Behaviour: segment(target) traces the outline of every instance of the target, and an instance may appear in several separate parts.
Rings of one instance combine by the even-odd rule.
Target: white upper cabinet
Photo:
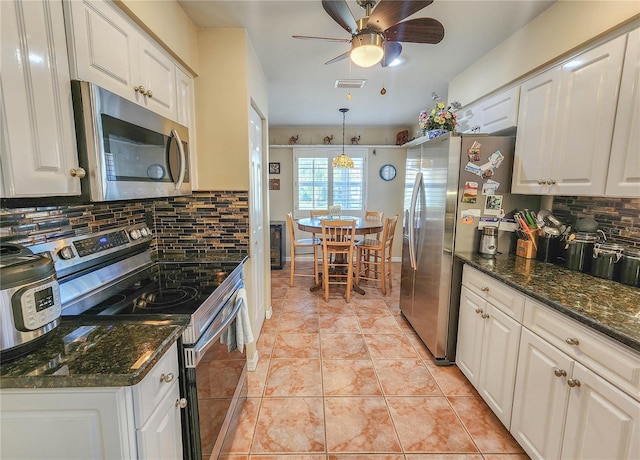
[[[580,54],[568,61],[522,83],[521,90],[512,189],[512,193],[566,195],[604,195],[605,188],[624,53],[626,36],[622,36]]]
[[[640,197],[640,29],[637,29],[628,34],[627,46],[622,74],[611,152],[605,195],[621,197]]]
[[[467,106],[461,109],[456,112],[457,118],[457,124],[456,131],[460,133],[466,134],[475,133],[479,132],[480,128],[480,124],[478,107],[477,103],[473,105]]]
[[[3,198],[80,195],[80,179],[71,175],[72,170],[77,174],[78,162],[73,115],[69,71],[62,5],[62,1],[1,1],[1,74],[2,104],[0,108],[2,136],[0,155],[2,178],[0,188]]]
[[[480,102],[477,111],[477,116],[479,124],[479,132],[492,134],[507,129],[517,126],[520,87],[516,86],[493,96]]]
[[[72,54],[72,78],[89,81],[175,121],[177,117],[176,83],[176,66],[170,57],[158,46],[140,31],[109,1],[66,1],[67,15],[71,20],[67,28],[70,37],[70,46]]]

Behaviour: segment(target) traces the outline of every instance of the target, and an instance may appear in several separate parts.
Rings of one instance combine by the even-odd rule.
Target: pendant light
[[[340,108],[339,110],[343,115],[342,138],[342,153],[336,157],[332,161],[332,166],[342,168],[353,168],[354,164],[353,160],[347,155],[345,153],[345,116],[349,109],[347,108]]]

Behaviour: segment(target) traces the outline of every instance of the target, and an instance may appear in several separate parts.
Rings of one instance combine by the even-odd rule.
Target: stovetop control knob
[[[64,246],[63,248],[59,250],[57,254],[60,258],[64,260],[68,260],[74,257],[73,249],[69,246]]]
[[[141,238],[142,235],[139,229],[133,229],[129,234],[129,235],[132,240],[136,240],[140,238]]]
[[[140,230],[141,236],[144,237],[149,236],[151,233],[150,229],[147,227],[142,227]]]

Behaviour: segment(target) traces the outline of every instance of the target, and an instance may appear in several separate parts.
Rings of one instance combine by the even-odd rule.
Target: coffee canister
[[[561,241],[560,232],[554,228],[547,228],[543,228],[543,232],[538,239],[536,259],[540,261],[551,263],[556,263],[558,259],[561,249]]]
[[[628,247],[624,249],[623,254],[622,266],[620,274],[620,281],[625,284],[640,287],[640,247]]]
[[[594,245],[593,254],[593,258],[591,268],[592,275],[606,279],[618,281],[620,278],[620,274],[622,266],[623,253],[625,246],[620,244],[612,243],[598,243]]]
[[[570,269],[585,272],[590,272],[592,263],[594,246],[598,239],[598,233],[579,232],[573,235],[566,241],[565,266]]]

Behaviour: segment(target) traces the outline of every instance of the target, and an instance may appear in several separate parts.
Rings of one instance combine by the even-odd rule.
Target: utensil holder
[[[536,250],[532,241],[530,240],[525,240],[519,239],[517,242],[516,251],[516,255],[523,258],[528,259],[532,259],[536,257]]]

